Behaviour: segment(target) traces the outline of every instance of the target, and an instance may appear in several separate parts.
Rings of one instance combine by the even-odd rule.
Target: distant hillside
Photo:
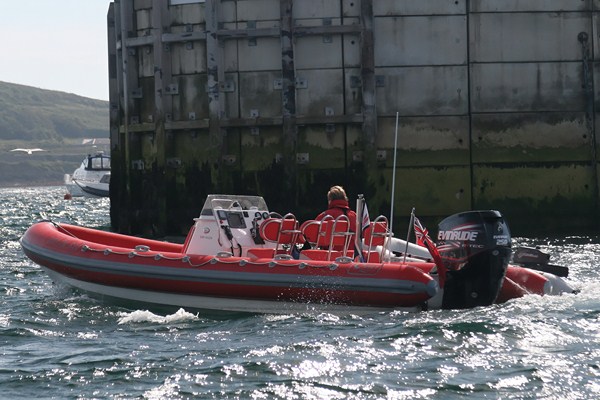
[[[39,89],[10,83],[0,82],[0,187],[7,186],[50,185],[61,184],[65,173],[72,173],[79,165],[86,154],[98,151],[110,152],[109,146],[84,143],[83,138],[109,138],[109,105],[107,101],[96,100],[62,92]],[[17,148],[43,148],[44,151],[31,154],[11,150]]]
[[[4,82],[0,82],[0,140],[51,141],[61,142],[65,139],[72,138],[97,137],[109,137],[109,105],[107,101],[96,100],[62,92],[41,89]]]

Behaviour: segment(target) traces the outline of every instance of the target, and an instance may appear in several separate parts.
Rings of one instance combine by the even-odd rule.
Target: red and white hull
[[[32,226],[20,241],[26,255],[45,269],[53,279],[92,293],[124,299],[167,305],[208,309],[262,312],[284,312],[307,308],[307,304],[325,305],[334,309],[341,305],[362,308],[392,308],[421,306],[438,291],[438,284],[430,275],[410,264],[390,263],[385,264],[277,259],[258,259],[218,255],[190,256],[180,253],[183,246],[67,225],[59,225],[48,222],[41,222]]]
[[[426,250],[400,242],[403,255],[397,252],[385,218],[380,216],[362,231],[362,239],[352,232],[346,216],[318,221],[310,220],[300,224],[292,214],[273,217],[260,196],[209,195],[184,244],[174,244],[70,225],[43,221],[30,227],[20,241],[27,256],[46,270],[53,280],[99,295],[156,304],[203,309],[258,312],[286,312],[318,308],[324,310],[354,312],[362,310],[409,308],[466,308],[488,305],[529,294],[557,294],[571,290],[559,277],[508,264],[511,250],[509,231],[501,214],[496,211],[475,211],[456,214],[440,222],[440,253],[433,242]],[[423,261],[431,251],[436,263]]]

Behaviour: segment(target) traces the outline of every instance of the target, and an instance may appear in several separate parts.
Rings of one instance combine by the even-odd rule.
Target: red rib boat
[[[403,308],[464,308],[490,304],[523,295],[528,292],[549,293],[556,284],[539,273],[522,267],[526,274],[507,265],[510,255],[510,235],[502,215],[495,211],[479,211],[457,214],[440,223],[440,230],[447,238],[439,247],[442,262],[434,263],[426,248],[394,239],[389,231],[384,217],[379,217],[364,230],[364,237],[357,238],[349,229],[347,217],[300,223],[292,214],[281,216],[270,213],[262,197],[253,196],[209,195],[184,244],[169,243],[43,220],[30,227],[20,241],[25,254],[47,272],[53,280],[97,295],[151,303],[201,309],[258,312],[278,312],[305,311],[313,306],[326,311],[352,311]],[[527,275],[536,277],[534,288],[532,278],[520,279]],[[402,245],[405,251],[393,251]]]

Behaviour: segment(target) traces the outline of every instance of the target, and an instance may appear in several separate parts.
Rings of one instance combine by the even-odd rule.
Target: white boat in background
[[[64,179],[65,186],[72,197],[108,197],[109,193],[111,160],[109,156],[105,155],[102,151],[92,155],[88,155],[82,162],[79,168],[76,169],[73,174],[65,174]]]

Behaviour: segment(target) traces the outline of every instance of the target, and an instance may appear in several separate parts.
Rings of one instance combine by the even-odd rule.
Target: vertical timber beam
[[[283,124],[282,129],[284,153],[283,158],[285,182],[282,183],[282,192],[291,194],[294,206],[298,203],[298,193],[296,172],[295,153],[297,136],[296,117],[296,97],[295,74],[293,40],[293,0],[280,0],[281,51],[282,65],[282,112]]]
[[[118,5],[117,17],[114,23],[118,26],[117,45],[117,62],[119,70],[117,77],[119,90],[122,95],[119,99],[120,108],[119,141],[120,152],[116,161],[123,172],[123,181],[117,181],[118,185],[116,188],[117,192],[115,196],[111,195],[111,201],[114,196],[118,199],[116,213],[118,222],[116,228],[119,232],[127,233],[131,233],[132,229],[131,222],[131,216],[133,212],[131,199],[130,176],[131,161],[130,156],[129,117],[129,113],[132,107],[132,100],[129,95],[132,90],[131,84],[136,76],[135,65],[130,65],[129,60],[129,51],[127,45],[127,39],[129,35],[129,27],[133,20],[133,0],[120,0],[114,5]]]
[[[373,10],[373,0],[361,0],[361,69],[362,91],[362,102],[363,124],[362,131],[365,141],[365,148],[368,160],[373,152],[377,133],[377,120],[376,97],[374,46],[374,42],[373,25],[374,21]]]
[[[472,210],[475,206],[475,180],[473,156],[473,150],[474,146],[473,137],[473,117],[471,97],[472,93],[472,88],[471,47],[470,49],[471,37],[471,31],[470,27],[471,19],[471,10],[468,0],[465,4],[465,18],[467,39],[465,44],[466,46],[466,54],[467,95],[468,99],[467,104],[468,132],[469,144],[468,143],[469,159],[469,173],[470,201],[469,205]]]
[[[578,34],[577,39],[581,45],[582,53],[582,74],[583,80],[582,85],[585,95],[585,116],[587,132],[591,142],[591,164],[593,181],[593,192],[594,212],[597,217],[598,214],[598,203],[599,193],[597,167],[598,167],[596,149],[595,126],[595,102],[594,104],[593,69],[589,66],[594,64],[590,60],[590,52],[589,35],[583,31]]]
[[[164,237],[166,232],[166,216],[167,212],[166,201],[166,185],[165,178],[166,158],[165,153],[167,145],[165,127],[166,118],[165,107],[170,111],[170,96],[165,96],[165,81],[168,85],[171,80],[171,61],[168,54],[164,49],[162,38],[163,32],[168,32],[169,14],[168,2],[161,0],[152,0],[153,55],[154,59],[154,136],[155,162],[152,168],[152,183],[154,187],[152,193],[151,206],[155,211],[154,216],[153,233],[154,237]]]
[[[593,52],[596,48],[593,42],[597,40],[598,35],[591,34],[591,44],[590,48],[591,56],[591,87],[587,88],[590,98],[591,104],[588,105],[592,120],[592,156],[593,170],[595,197],[595,214],[596,223],[595,228],[600,230],[600,186],[598,150],[599,145],[598,140],[598,135],[596,127],[597,118],[596,117],[596,92],[594,72],[595,68],[594,67],[597,55]],[[596,2],[592,2],[591,5],[590,15],[591,21],[590,25],[594,27],[595,14],[597,13],[597,6]],[[593,27],[591,32],[594,32]]]
[[[110,3],[107,15],[108,68],[109,74],[108,78],[109,86],[109,128],[111,156],[113,161],[112,171],[112,177],[110,185],[110,208],[111,226],[118,231],[119,225],[118,214],[120,197],[118,195],[121,191],[120,187],[122,180],[123,172],[121,163],[115,163],[114,160],[119,159],[122,153],[119,138],[119,83],[118,64],[120,59],[117,53],[117,17],[115,9],[115,3]]]
[[[206,0],[205,6],[206,34],[207,68],[207,84],[208,100],[209,122],[209,133],[211,146],[217,150],[211,153],[217,154],[218,159],[216,161],[217,166],[216,177],[213,170],[213,183],[218,190],[223,190],[223,181],[224,177],[223,168],[223,157],[225,153],[225,142],[220,124],[221,110],[221,103],[219,93],[219,46],[217,33],[218,27],[219,4],[220,0]]]
[[[108,68],[109,98],[110,110],[109,108],[111,150],[116,149],[119,143],[119,122],[118,118],[119,106],[120,81],[118,71],[119,69],[117,65],[120,61],[117,51],[117,17],[115,9],[115,4],[111,2],[107,15],[107,26]]]

